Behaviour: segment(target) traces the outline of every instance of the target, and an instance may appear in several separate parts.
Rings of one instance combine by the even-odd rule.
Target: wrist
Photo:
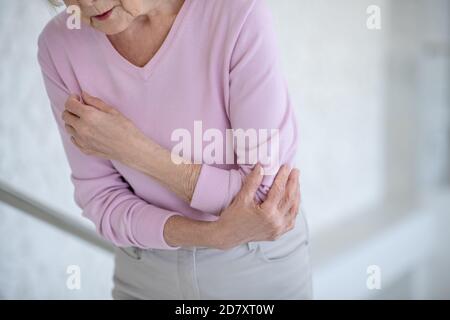
[[[211,234],[212,232],[211,238],[213,242],[212,245],[215,249],[226,250],[232,248],[238,245],[234,236],[233,235],[233,230],[230,230],[227,224],[220,218],[216,221],[212,222],[211,227]]]
[[[183,177],[182,182],[183,191],[182,189],[182,194],[186,195],[185,200],[189,203],[191,203],[194,193],[201,171],[202,165],[198,164],[188,164],[186,165],[180,165],[184,168],[179,168],[180,173],[179,174]]]

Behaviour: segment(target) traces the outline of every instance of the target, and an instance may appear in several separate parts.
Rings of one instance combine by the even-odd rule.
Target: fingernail
[[[259,173],[260,174],[262,174],[263,170],[263,168],[262,168],[260,163],[259,162],[255,164],[257,165],[255,165],[253,170]]]

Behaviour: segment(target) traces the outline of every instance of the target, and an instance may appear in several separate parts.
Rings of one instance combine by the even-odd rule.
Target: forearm
[[[125,164],[155,179],[160,183],[179,196],[180,198],[189,203],[191,202],[201,169],[201,165],[197,164],[185,163],[177,164],[173,161],[171,153],[147,137],[143,137],[133,143],[133,149],[137,150],[126,157]]]
[[[197,246],[213,248],[218,248],[220,241],[219,224],[216,222],[194,220],[181,216],[171,216],[166,222],[164,229],[164,239],[170,246],[177,247],[186,247]]]

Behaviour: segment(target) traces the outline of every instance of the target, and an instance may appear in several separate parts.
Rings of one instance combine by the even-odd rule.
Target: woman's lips
[[[113,8],[109,10],[104,13],[93,17],[94,18],[101,21],[107,20],[110,16],[114,9],[115,8]]]

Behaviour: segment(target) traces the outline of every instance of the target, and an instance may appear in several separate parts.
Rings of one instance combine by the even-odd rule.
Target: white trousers
[[[183,248],[176,250],[160,250],[156,249],[144,250],[136,248],[116,248],[114,279],[114,287],[112,293],[113,299],[187,299],[191,300],[204,299],[312,299],[312,280],[309,256],[309,232],[305,216],[300,212],[295,229],[287,233],[275,241],[250,242],[226,251],[200,247]]]

